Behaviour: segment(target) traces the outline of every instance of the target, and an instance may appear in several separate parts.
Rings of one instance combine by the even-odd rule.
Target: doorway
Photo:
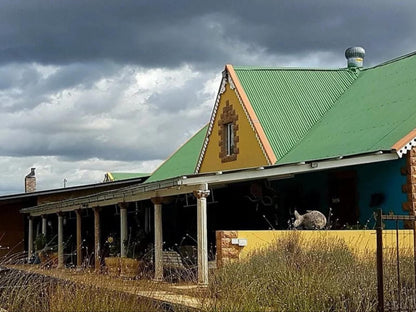
[[[333,228],[337,229],[344,228],[350,228],[356,225],[356,224],[359,219],[357,188],[357,176],[356,171],[352,170],[340,171],[329,174],[329,205],[332,209],[333,216],[331,217],[333,224]]]

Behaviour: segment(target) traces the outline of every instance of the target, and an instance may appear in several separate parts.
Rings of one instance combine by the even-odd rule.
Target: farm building
[[[37,190],[35,168],[32,168],[28,175],[24,178],[24,193],[0,196],[0,257],[4,260],[21,253],[27,248],[28,228],[28,216],[20,213],[21,209],[56,201],[94,194],[143,182],[150,175],[142,174],[135,174],[134,177],[126,174],[116,175],[119,179],[111,183],[101,183],[78,186],[74,186],[55,189],[43,190]],[[37,223],[32,230],[34,234],[50,232],[51,233],[56,232],[56,215],[52,215],[48,218],[44,218],[42,223]]]
[[[58,236],[62,242],[65,236],[75,232],[77,252],[81,253],[83,217],[89,210],[94,216],[94,229],[95,267],[100,267],[104,240],[112,230],[120,235],[120,253],[123,258],[128,252],[126,245],[122,243],[138,233],[144,233],[154,248],[155,279],[163,279],[163,250],[193,245],[197,248],[198,280],[201,285],[207,284],[209,260],[222,259],[220,247],[216,242],[222,239],[215,234],[219,230],[251,230],[288,229],[294,211],[318,210],[329,216],[330,207],[332,214],[330,222],[333,229],[370,228],[374,225],[373,212],[381,208],[385,212],[413,214],[416,206],[416,152],[413,148],[416,143],[416,52],[370,68],[363,67],[364,48],[351,48],[346,51],[347,67],[339,69],[310,69],[225,66],[209,123],[184,144],[143,183],[115,190],[67,200],[37,205],[21,211],[36,220],[49,214],[58,214]],[[65,232],[62,224],[64,216],[75,212],[77,224]],[[60,243],[58,247],[59,265],[63,265],[64,246]],[[241,248],[251,242],[241,241]],[[135,223],[135,230],[128,225]],[[29,251],[33,242],[29,239]]]

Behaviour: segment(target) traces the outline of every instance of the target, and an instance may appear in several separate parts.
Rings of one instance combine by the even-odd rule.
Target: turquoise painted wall
[[[373,212],[382,207],[383,213],[408,214],[402,210],[402,203],[406,201],[407,197],[401,190],[402,185],[406,183],[406,177],[401,175],[400,169],[407,164],[404,158],[396,160],[348,167],[327,171],[320,171],[312,173],[300,174],[291,179],[276,181],[273,186],[280,192],[279,196],[281,200],[279,207],[286,210],[291,210],[295,207],[302,210],[309,209],[318,209],[327,216],[329,207],[328,198],[328,185],[329,175],[337,171],[350,170],[355,170],[357,175],[357,190],[359,213],[359,227],[373,228],[375,223]],[[395,222],[389,221],[385,223],[387,228],[395,228]],[[398,224],[402,229],[402,223]],[[288,218],[285,214],[283,217]]]
[[[395,214],[408,214],[402,210],[402,203],[407,200],[407,195],[402,193],[401,186],[406,183],[406,176],[401,176],[400,169],[406,165],[406,161],[404,157],[402,159],[358,166],[355,167],[357,171],[358,181],[357,189],[358,189],[360,216],[360,223],[365,224],[369,220],[369,226],[373,228],[374,224],[373,212],[378,208],[382,208],[384,214],[391,212]],[[370,207],[371,199],[373,194],[384,194],[384,200],[379,207]],[[391,228],[395,227],[395,223],[389,221],[385,223],[387,228]]]

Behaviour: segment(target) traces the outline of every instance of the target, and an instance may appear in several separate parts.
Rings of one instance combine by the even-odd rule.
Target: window
[[[219,142],[220,150],[219,157],[223,163],[226,162],[235,161],[239,152],[238,144],[239,140],[238,132],[239,128],[238,121],[238,116],[229,101],[226,101],[226,104],[218,121],[218,135],[220,140]]]
[[[234,127],[233,123],[227,123],[226,125],[225,123],[226,140],[225,145],[226,143],[226,152],[227,156],[233,155],[234,153]]]

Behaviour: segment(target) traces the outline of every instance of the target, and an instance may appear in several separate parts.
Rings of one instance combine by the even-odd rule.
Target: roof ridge
[[[392,59],[381,63],[377,65],[363,69],[364,70],[369,70],[374,69],[378,67],[385,66],[395,62],[401,61],[402,60],[416,55],[416,51],[414,51],[409,53],[408,53],[398,57]]]
[[[236,70],[246,70],[244,71],[252,70],[265,71],[269,70],[280,71],[318,71],[322,72],[329,71],[333,72],[334,71],[350,71],[351,69],[346,67],[344,68],[336,68],[332,69],[328,68],[327,69],[323,68],[310,68],[304,67],[306,68],[298,67],[276,67],[262,66],[244,65],[240,65],[234,66],[233,64],[233,68]]]

